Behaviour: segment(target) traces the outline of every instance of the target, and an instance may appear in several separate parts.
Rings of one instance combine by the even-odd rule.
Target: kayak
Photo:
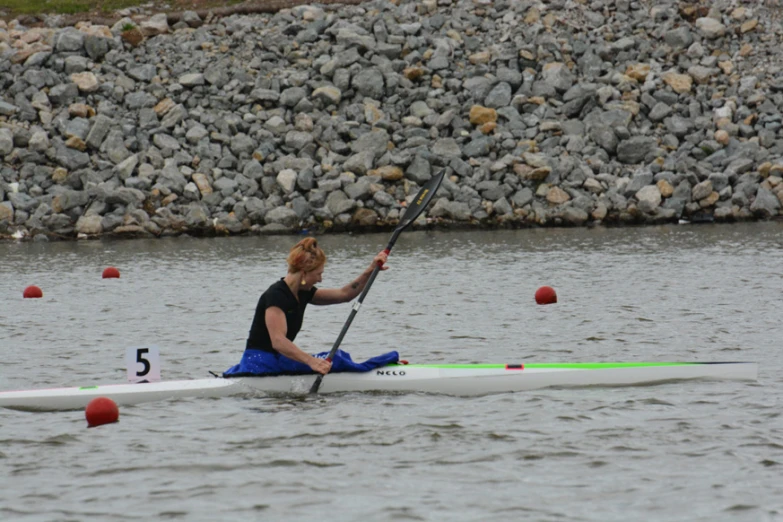
[[[531,390],[549,387],[622,386],[640,385],[692,379],[757,380],[757,363],[746,362],[600,362],[594,363],[465,364],[427,364],[389,365],[368,372],[328,374],[323,380],[318,393],[353,392],[417,392],[464,396],[474,396]],[[109,397],[121,406],[162,400],[195,397],[214,398],[262,393],[307,394],[314,380],[315,375],[277,375],[259,377],[213,378],[128,384],[119,384],[0,392],[0,407],[30,411],[62,411],[83,409],[95,397]]]

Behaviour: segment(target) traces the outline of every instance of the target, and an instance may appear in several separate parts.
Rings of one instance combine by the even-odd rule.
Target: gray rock
[[[365,175],[369,170],[373,168],[375,155],[373,151],[369,150],[366,150],[350,156],[343,165],[343,169],[346,171],[355,173],[361,175]]]
[[[510,201],[518,208],[520,208],[532,202],[534,197],[532,190],[530,188],[524,187],[516,192]]]
[[[284,169],[277,175],[276,180],[279,186],[283,189],[286,194],[290,194],[295,190],[297,181],[297,174],[294,170],[290,169]]]
[[[649,169],[643,168],[634,172],[633,176],[623,191],[623,195],[626,197],[630,197],[635,195],[644,188],[652,184],[654,179],[654,175]]]
[[[469,78],[463,82],[463,87],[469,94],[472,99],[481,103],[487,97],[493,86],[493,82],[488,78],[477,76]]]
[[[337,44],[348,47],[354,46],[364,50],[373,50],[376,46],[376,42],[374,37],[365,33],[366,34],[361,34],[352,28],[342,28],[337,31],[336,38]]]
[[[495,214],[500,215],[509,215],[513,213],[513,209],[505,197],[501,197],[501,198],[493,202],[493,210]]]
[[[768,190],[762,187],[759,187],[754,201],[751,205],[750,210],[757,216],[767,219],[778,215],[781,207],[780,202],[777,196]]]
[[[662,200],[661,192],[656,185],[649,185],[644,187],[635,193],[635,196],[638,201],[638,207],[642,212],[651,213],[655,211],[659,206]]]
[[[200,142],[201,140],[209,135],[209,132],[202,126],[198,125],[198,126],[193,127],[187,131],[186,136],[187,141],[193,144]]]
[[[221,177],[212,183],[213,191],[220,192],[222,196],[227,197],[233,195],[237,190],[239,185],[236,180],[226,177]]]
[[[720,192],[729,187],[729,177],[724,173],[715,172],[709,175],[708,179],[712,186],[713,191]]]
[[[280,96],[279,92],[269,89],[260,88],[252,90],[249,96],[250,100],[256,102],[266,102],[275,103],[279,100]]]
[[[42,152],[49,148],[50,144],[49,137],[46,131],[40,130],[33,132],[28,143],[28,148],[33,151]]]
[[[693,187],[692,192],[692,197],[693,201],[699,201],[707,197],[712,194],[713,190],[712,182],[708,179],[699,183]]]
[[[68,215],[62,214],[53,214],[46,217],[43,221],[45,226],[50,230],[60,235],[70,235],[73,231],[73,224],[72,220]]]
[[[132,176],[139,162],[137,155],[130,155],[130,156],[115,166],[114,171],[123,182],[128,178]]]
[[[20,109],[16,106],[11,104],[4,101],[0,100],[0,115],[5,116],[12,116]]]
[[[100,61],[109,52],[111,45],[111,39],[93,35],[84,35],[84,48],[88,56],[94,61]]]
[[[77,85],[73,83],[67,83],[54,86],[49,92],[48,95],[49,101],[56,106],[66,106],[73,102],[79,94]]]
[[[500,66],[497,70],[496,75],[500,82],[504,82],[510,85],[513,90],[518,89],[522,83],[523,80],[522,73],[518,71],[518,70]]]
[[[55,143],[56,155],[55,161],[68,170],[73,171],[90,165],[91,161],[90,157],[87,153],[66,147],[63,143],[59,141]]]
[[[4,156],[9,154],[13,151],[14,147],[13,135],[10,129],[4,128],[0,128],[0,155]]]
[[[395,198],[387,192],[383,191],[377,191],[373,196],[373,200],[380,205],[386,207],[393,207],[396,203]]]
[[[142,82],[149,82],[157,75],[157,71],[156,67],[152,64],[142,64],[127,70],[127,75],[131,78],[137,81]]]
[[[40,202],[37,198],[31,197],[30,195],[20,192],[12,192],[7,194],[7,199],[11,204],[13,209],[18,212],[18,211],[29,212],[35,209],[39,206]]]
[[[371,182],[366,177],[362,177],[357,182],[346,185],[344,191],[348,197],[354,200],[361,201],[368,200],[371,196]]]
[[[488,136],[482,136],[472,140],[463,147],[463,154],[469,158],[472,158],[486,156],[490,153],[494,142],[492,138]]]
[[[583,209],[572,206],[568,206],[563,209],[561,216],[564,221],[569,224],[575,226],[579,226],[583,225],[588,221],[589,217],[588,213]]]
[[[342,93],[340,89],[334,86],[323,86],[314,90],[311,97],[315,100],[319,100],[327,104],[331,104],[336,105],[340,103],[342,95]]]
[[[299,102],[307,96],[307,92],[304,88],[300,87],[293,87],[283,91],[280,96],[280,103],[285,106],[292,107],[296,106]]]
[[[104,200],[107,205],[122,206],[126,207],[138,205],[142,203],[146,199],[146,195],[142,191],[132,188],[126,187],[122,187],[106,193]]]
[[[188,87],[190,88],[206,84],[204,75],[200,73],[189,73],[184,75],[183,75],[178,79],[178,83],[184,87]]]
[[[430,163],[422,155],[416,155],[405,172],[405,177],[421,185],[427,181],[432,177]]]
[[[451,219],[457,221],[470,221],[472,214],[469,205],[464,202],[450,201],[445,198],[439,198],[428,212],[428,215],[432,217],[439,217]]]
[[[374,158],[379,158],[387,152],[390,138],[388,133],[383,128],[365,133],[356,140],[351,143],[351,149],[356,153],[364,152],[366,151],[371,152]]]
[[[617,147],[617,157],[618,161],[628,164],[633,164],[642,162],[648,154],[654,151],[657,147],[657,142],[654,138],[645,136],[636,136],[620,142]]]
[[[155,97],[146,92],[141,91],[137,92],[129,93],[124,99],[125,106],[130,110],[137,110],[144,107],[154,107],[157,101]]]
[[[190,229],[200,229],[206,227],[209,221],[209,216],[208,209],[197,203],[191,203],[189,207],[186,209],[185,222],[186,227]]]
[[[285,145],[297,151],[299,151],[314,141],[312,136],[309,132],[291,131],[286,134],[285,141]]]
[[[74,136],[79,138],[83,140],[85,139],[90,129],[89,121],[83,118],[77,117],[67,122],[64,134],[66,138]]]
[[[160,123],[160,126],[165,129],[170,129],[181,123],[183,121],[188,118],[188,110],[181,104],[177,104],[165,113]]]
[[[54,38],[54,50],[59,53],[77,52],[82,50],[84,43],[84,33],[81,32],[73,28],[69,27],[55,33]]]
[[[502,107],[508,106],[511,102],[512,94],[512,89],[511,85],[505,82],[501,82],[493,87],[484,100],[484,105],[487,107],[496,109]]]
[[[86,71],[88,66],[88,61],[86,57],[80,56],[68,56],[65,60],[65,73],[68,75],[75,73],[80,73]]]
[[[112,119],[99,113],[92,121],[93,121],[92,127],[85,141],[88,146],[94,149],[99,149],[108,134],[112,124]]]
[[[460,158],[462,155],[462,151],[457,141],[453,138],[440,138],[432,145],[432,152],[437,155],[449,158]]]
[[[340,190],[333,191],[327,197],[326,206],[332,214],[334,216],[348,212],[356,208],[356,202],[348,197],[345,193]]]
[[[693,37],[687,26],[684,25],[668,31],[664,35],[664,40],[668,45],[674,49],[684,49],[691,45],[693,41]]]
[[[301,191],[307,192],[311,190],[314,186],[314,175],[312,169],[306,169],[297,173],[297,186]]]
[[[198,13],[194,11],[189,10],[182,13],[182,21],[186,23],[191,27],[196,28],[202,26],[203,22]]]
[[[703,36],[709,39],[714,39],[722,37],[726,32],[726,28],[720,21],[707,17],[697,19],[695,24]]]
[[[672,113],[672,108],[667,104],[661,102],[657,102],[650,112],[648,117],[653,121],[657,122],[661,121]]]
[[[693,123],[691,120],[682,117],[678,115],[674,115],[664,121],[666,127],[670,133],[680,138],[681,138],[689,134],[693,127]]]
[[[93,235],[100,235],[103,231],[102,220],[102,216],[98,215],[91,215],[89,216],[82,216],[78,218],[75,227],[76,234]]]
[[[162,150],[168,149],[172,151],[180,150],[181,147],[179,141],[175,138],[169,135],[160,133],[154,135],[152,141],[155,146]]]
[[[174,193],[181,194],[187,182],[186,178],[184,176],[176,167],[172,165],[164,168],[159,174],[156,180],[158,184]]]
[[[560,92],[564,92],[571,88],[575,81],[575,77],[574,76],[565,64],[556,62],[547,64],[544,68],[541,74],[544,83]]]
[[[352,78],[351,86],[356,90],[359,95],[378,100],[382,99],[385,91],[384,84],[384,76],[377,68],[368,68],[362,70]]]
[[[243,133],[240,133],[230,139],[230,148],[232,152],[238,156],[247,155],[251,155],[257,146],[256,141],[249,136]]]

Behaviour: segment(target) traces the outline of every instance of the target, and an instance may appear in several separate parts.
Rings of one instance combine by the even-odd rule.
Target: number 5
[[[158,346],[138,347],[127,347],[125,356],[127,376],[128,381],[132,383],[143,382],[157,382],[161,380],[160,373],[160,350]]]
[[[136,362],[141,363],[144,367],[142,371],[137,371],[136,376],[140,377],[144,377],[150,372],[151,366],[149,361],[142,356],[149,353],[149,348],[138,348],[136,355]]]

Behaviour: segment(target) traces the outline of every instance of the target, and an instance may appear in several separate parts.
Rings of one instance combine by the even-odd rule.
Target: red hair
[[[317,269],[324,265],[326,261],[326,256],[323,250],[318,247],[316,238],[308,237],[297,243],[291,250],[287,259],[289,273],[304,272],[309,272]]]

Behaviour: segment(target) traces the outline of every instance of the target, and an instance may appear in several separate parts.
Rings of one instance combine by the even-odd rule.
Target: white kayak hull
[[[698,379],[757,380],[757,364],[745,362],[727,363],[566,363],[511,365],[482,364],[448,365],[392,365],[368,372],[330,374],[323,379],[319,393],[351,392],[418,392],[465,396],[524,391],[550,387],[616,386],[643,385],[671,381]],[[214,378],[133,384],[124,384],[0,392],[0,407],[33,411],[59,411],[83,409],[95,397],[109,397],[121,406],[170,399],[196,397],[219,397],[260,393],[306,394],[314,379],[313,375],[289,376],[282,375],[267,377]]]

